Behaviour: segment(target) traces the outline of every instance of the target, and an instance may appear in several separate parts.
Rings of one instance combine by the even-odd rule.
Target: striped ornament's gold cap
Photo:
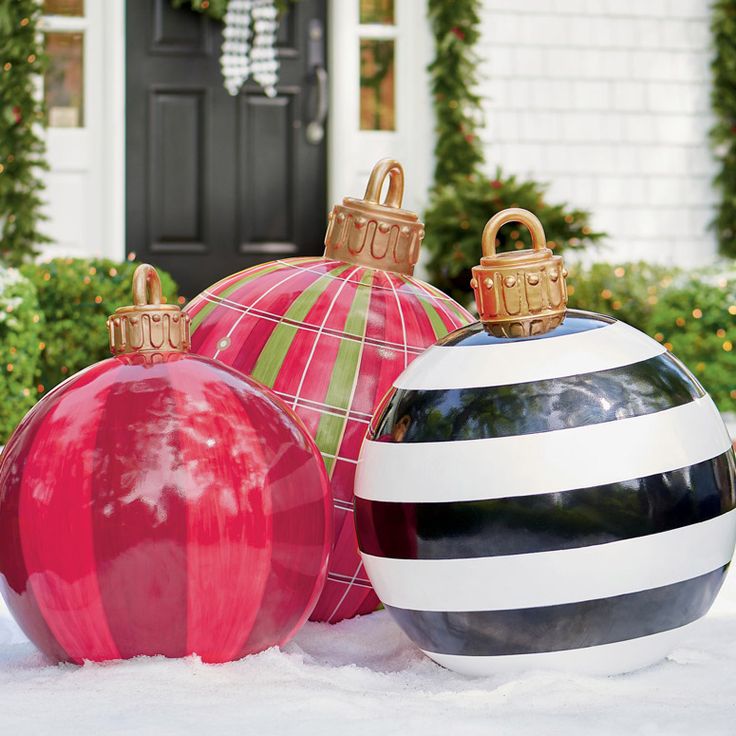
[[[567,301],[566,271],[561,256],[555,255],[547,246],[542,224],[535,215],[525,209],[511,208],[498,213],[487,222],[482,235],[482,257],[479,265],[472,269],[472,279],[470,284],[474,291],[480,319],[493,335],[508,337],[523,337],[545,333],[561,324],[565,317]],[[512,252],[496,253],[496,238],[501,226],[510,222],[518,222],[526,226],[531,234],[533,248]]]

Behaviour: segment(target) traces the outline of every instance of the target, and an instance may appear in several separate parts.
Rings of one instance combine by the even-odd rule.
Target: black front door
[[[187,8],[173,9],[169,0],[126,0],[126,245],[128,252],[171,272],[180,286],[180,292],[189,299],[219,278],[254,264],[279,257],[320,254],[326,222],[326,144],[315,121],[324,103],[326,73],[318,68],[324,64],[326,0],[301,0],[282,18],[278,38],[280,73],[276,97],[268,98],[260,87],[249,80],[236,98],[229,95],[223,87],[219,61],[223,25]]]

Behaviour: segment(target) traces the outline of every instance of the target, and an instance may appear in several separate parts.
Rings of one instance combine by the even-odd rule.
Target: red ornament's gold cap
[[[140,264],[133,275],[133,305],[118,308],[107,321],[111,352],[115,355],[145,352],[187,352],[190,347],[189,315],[182,312],[178,306],[162,303],[162,293],[160,280],[155,268],[147,264]]]
[[[561,256],[556,255],[548,248],[542,224],[536,216],[524,209],[510,208],[497,213],[485,226],[482,237],[482,256],[480,264],[472,269],[473,276],[470,284],[474,291],[480,319],[495,336],[518,337],[541,334],[558,326],[564,320],[567,302],[566,271]],[[514,252],[496,253],[496,237],[502,225],[511,222],[518,222],[526,226],[531,234],[533,248]]]
[[[417,213],[401,209],[404,185],[404,169],[398,161],[386,158],[379,161],[372,170],[363,199],[345,198],[341,205],[335,205],[329,215],[329,222],[325,239],[325,257],[378,269],[411,275],[418,259],[421,241],[424,236],[424,225],[420,222]],[[390,176],[388,191],[383,202],[378,202],[386,176]]]

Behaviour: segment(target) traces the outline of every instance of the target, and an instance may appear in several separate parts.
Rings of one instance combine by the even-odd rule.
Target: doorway
[[[223,276],[269,259],[322,253],[326,218],[327,140],[314,126],[325,128],[326,75],[326,0],[301,0],[282,16],[278,34],[280,77],[275,97],[267,97],[262,88],[249,80],[234,98],[224,90],[219,61],[223,25],[187,9],[172,9],[169,0],[127,0],[126,9],[126,252],[169,271],[180,285],[180,293],[189,299]]]

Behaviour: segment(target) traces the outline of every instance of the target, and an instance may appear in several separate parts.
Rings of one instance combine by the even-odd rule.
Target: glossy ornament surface
[[[730,439],[715,405],[692,374],[660,344],[630,326],[601,315],[570,310],[559,325],[532,335],[522,309],[515,317],[521,337],[505,337],[506,330],[479,322],[456,331],[428,350],[401,375],[376,415],[361,455],[356,482],[356,522],[363,561],[380,598],[407,635],[436,662],[465,674],[484,675],[510,670],[549,668],[608,674],[644,667],[666,656],[693,623],[708,611],[726,574],[736,539],[736,471]]]
[[[267,263],[230,276],[202,293],[187,308],[193,325],[192,351],[221,360],[267,385],[297,413],[315,439],[330,474],[334,506],[334,546],[326,586],[311,619],[333,622],[375,610],[378,604],[358,555],[353,518],[353,494],[356,462],[373,410],[394,379],[427,347],[453,329],[471,322],[473,317],[445,294],[410,275],[423,232],[415,214],[399,209],[404,178],[398,163],[390,161],[377,165],[364,200],[348,200],[333,211],[326,239],[328,258],[294,258]],[[386,204],[377,204],[379,186],[389,171],[392,178]]]
[[[19,425],[4,451],[0,468],[0,586],[8,607],[28,637],[51,659],[80,663],[158,654],[173,658],[197,653],[206,662],[225,662],[287,641],[307,618],[321,590],[326,573],[332,524],[328,478],[312,440],[286,406],[255,382],[214,361],[184,352],[189,334],[177,307],[140,303],[127,314],[118,312],[110,321],[116,355],[73,376],[43,398]]]

